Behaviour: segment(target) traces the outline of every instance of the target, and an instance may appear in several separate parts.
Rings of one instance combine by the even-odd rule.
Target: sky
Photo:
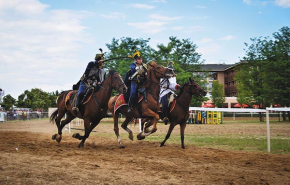
[[[9,94],[16,99],[27,90],[34,88],[39,88],[46,92],[53,92],[71,89],[73,84],[77,82],[83,74],[88,62],[93,60],[96,53],[99,53],[99,47],[108,52],[106,44],[110,44],[113,38],[119,39],[123,37],[150,39],[149,45],[154,48],[159,44],[168,44],[170,36],[175,36],[179,39],[189,39],[197,46],[197,50],[205,64],[234,64],[240,61],[245,54],[245,43],[251,43],[250,38],[270,36],[284,26],[290,26],[290,0],[0,0],[0,88],[4,90],[5,95]]]

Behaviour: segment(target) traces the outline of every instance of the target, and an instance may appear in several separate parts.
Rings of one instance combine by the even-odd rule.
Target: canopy
[[[205,104],[201,107],[210,108],[214,108],[214,105],[211,103],[207,103]]]
[[[238,103],[233,106],[236,108],[241,108],[242,106]],[[246,104],[243,104],[244,109],[245,108],[250,107]]]

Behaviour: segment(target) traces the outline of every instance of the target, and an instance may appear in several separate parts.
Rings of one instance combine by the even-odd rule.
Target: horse
[[[76,117],[80,118],[84,120],[85,133],[83,137],[78,133],[74,133],[73,137],[77,139],[82,140],[78,147],[83,149],[85,140],[88,138],[92,130],[99,124],[100,120],[107,116],[108,106],[108,102],[111,96],[113,89],[120,93],[124,93],[128,90],[122,78],[119,73],[114,70],[110,70],[108,76],[100,86],[99,84],[99,89],[97,92],[93,92],[92,96],[87,103],[80,107],[79,114],[75,115],[72,110],[74,103],[73,99],[76,99],[77,91],[70,90],[62,92],[57,100],[57,110],[53,112],[50,118],[51,122],[55,121],[58,128],[58,133],[53,135],[52,139],[60,143],[62,136],[62,131],[63,127]],[[61,121],[62,117],[66,114],[67,115],[65,120]],[[70,94],[71,98],[67,102],[68,96]]]
[[[186,126],[186,121],[188,120],[189,116],[189,108],[192,97],[194,95],[202,97],[206,95],[206,91],[195,81],[189,77],[189,81],[182,86],[178,95],[174,100],[172,103],[169,115],[169,119],[170,125],[167,133],[165,138],[161,144],[160,147],[164,146],[166,140],[170,137],[171,133],[176,125],[178,124],[180,125],[181,145],[182,148],[185,149],[184,142],[184,133]],[[141,129],[143,130],[144,123],[147,122],[145,126],[145,130],[146,129],[152,125],[149,119],[146,120],[142,120],[142,125]],[[144,137],[139,137],[138,139],[140,140],[146,138]]]
[[[133,134],[131,130],[126,126],[135,118],[149,118],[153,125],[153,127],[138,134],[142,136],[146,136],[156,132],[157,128],[157,121],[159,120],[159,116],[157,112],[159,107],[159,102],[158,102],[160,87],[160,78],[166,78],[171,77],[175,75],[173,71],[161,65],[157,65],[154,61],[149,64],[149,67],[147,73],[147,79],[142,87],[146,88],[146,92],[148,92],[147,97],[147,103],[145,97],[139,102],[138,107],[135,105],[133,105],[133,110],[129,113],[127,112],[128,108],[128,104],[122,104],[117,110],[116,106],[120,103],[118,97],[123,95],[117,95],[111,98],[108,103],[109,111],[112,113],[114,121],[114,130],[117,137],[118,141],[120,147],[124,147],[121,142],[121,139],[119,134],[118,121],[118,117],[119,113],[123,114],[126,118],[124,122],[122,123],[121,127],[129,133],[129,139],[133,140]]]

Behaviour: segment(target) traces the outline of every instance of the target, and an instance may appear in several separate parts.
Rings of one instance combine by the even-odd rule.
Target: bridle
[[[114,81],[116,88],[117,91],[119,92],[121,88],[122,85],[124,85],[123,79],[122,82],[123,83],[119,84],[114,80],[113,79],[114,75],[118,72],[114,72],[111,76],[111,79],[109,89],[104,88],[101,84],[97,86],[101,86],[99,87],[107,91],[110,91],[111,93],[112,89],[112,85],[113,81]],[[120,79],[122,79],[121,77]]]

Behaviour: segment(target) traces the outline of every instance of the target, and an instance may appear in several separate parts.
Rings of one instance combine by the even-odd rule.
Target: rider
[[[168,99],[167,95],[176,94],[171,90],[176,90],[181,86],[177,83],[176,82],[176,76],[172,76],[174,77],[166,78],[161,78],[160,81],[160,88],[161,86],[159,97],[159,103],[162,103],[162,111],[164,118],[163,120],[165,124],[167,124],[169,120],[168,117],[169,110],[168,109]],[[174,62],[172,61],[171,60],[168,64],[168,69],[174,70],[174,66],[173,68]]]
[[[131,112],[132,110],[133,103],[136,97],[138,86],[140,87],[142,83],[146,81],[147,67],[147,65],[142,63],[142,59],[141,55],[139,51],[135,50],[135,52],[132,56],[135,60],[132,64],[131,62],[130,69],[131,75],[129,78],[131,81],[131,88],[129,100],[128,105],[128,112]]]
[[[74,114],[78,114],[79,110],[78,108],[80,99],[79,95],[83,92],[85,91],[86,87],[88,87],[90,85],[94,85],[98,84],[100,85],[105,79],[106,74],[104,69],[103,68],[103,53],[99,54],[96,54],[95,59],[95,61],[93,61],[89,62],[83,75],[80,80],[80,83],[77,96],[75,102],[75,107],[72,108]]]

